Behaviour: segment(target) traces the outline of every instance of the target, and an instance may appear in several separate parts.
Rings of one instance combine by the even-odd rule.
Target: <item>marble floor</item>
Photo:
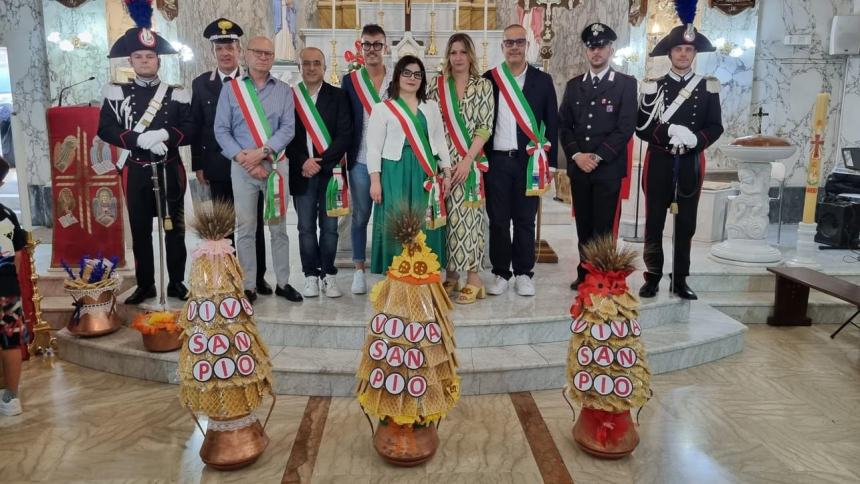
[[[369,426],[353,398],[279,396],[268,430],[272,442],[257,464],[242,470],[225,474],[204,467],[197,456],[202,439],[189,416],[179,405],[176,387],[97,372],[57,360],[34,359],[25,365],[21,395],[26,413],[16,417],[0,417],[0,482],[231,482],[398,483],[425,482],[467,483],[632,483],[813,482],[840,483],[860,481],[860,412],[860,330],[848,327],[835,341],[828,338],[835,325],[821,324],[810,327],[778,328],[753,324],[746,336],[746,351],[711,364],[653,377],[654,397],[641,412],[641,444],[632,456],[620,461],[598,461],[581,452],[571,441],[571,412],[558,391],[464,397],[440,427],[441,447],[433,461],[413,469],[394,468],[383,463],[372,451]]]

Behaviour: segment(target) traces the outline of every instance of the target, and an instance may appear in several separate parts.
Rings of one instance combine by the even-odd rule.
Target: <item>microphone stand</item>
[[[67,91],[71,88],[90,81],[94,80],[96,76],[92,76],[87,79],[78,82],[62,88],[58,96],[58,107],[62,107],[63,103],[63,97],[66,91]]]

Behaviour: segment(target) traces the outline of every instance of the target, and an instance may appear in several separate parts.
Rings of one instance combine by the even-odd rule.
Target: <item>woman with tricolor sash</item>
[[[459,291],[455,303],[470,304],[485,297],[484,285],[479,276],[485,251],[484,208],[484,191],[483,174],[489,167],[482,147],[491,134],[494,115],[494,102],[492,84],[480,76],[473,41],[466,33],[456,33],[449,38],[443,65],[443,74],[430,82],[428,98],[438,101],[442,115],[450,156],[453,161],[451,190],[446,195],[447,215],[447,277],[444,286],[450,295]],[[459,272],[467,272],[466,286],[459,288]]]
[[[367,129],[367,165],[370,176],[370,196],[374,203],[373,237],[372,241],[371,272],[380,274],[386,271],[394,257],[402,251],[402,245],[398,243],[387,228],[391,214],[406,209],[424,214],[426,243],[439,258],[442,266],[446,266],[445,239],[446,208],[444,198],[450,184],[450,157],[445,138],[443,123],[437,103],[427,99],[426,90],[427,81],[424,65],[416,56],[404,56],[396,64],[388,91],[388,99],[374,106]]]

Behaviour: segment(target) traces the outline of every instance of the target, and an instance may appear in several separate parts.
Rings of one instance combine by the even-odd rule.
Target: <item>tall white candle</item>
[[[455,0],[455,19],[454,32],[459,31],[460,25],[460,15],[459,0]]]
[[[484,41],[488,40],[487,39],[488,23],[488,4],[489,0],[484,0],[484,16],[483,20],[484,34]]]
[[[332,35],[333,37],[335,32],[336,26],[336,2],[335,0],[331,0],[331,20],[332,24],[331,27],[332,31]]]

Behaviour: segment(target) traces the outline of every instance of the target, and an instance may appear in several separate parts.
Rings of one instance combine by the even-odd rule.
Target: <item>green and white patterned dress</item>
[[[464,204],[466,196],[463,184],[455,184],[445,199],[448,212],[447,225],[447,269],[451,271],[481,271],[485,252],[485,207],[470,207]],[[477,136],[486,139],[490,136],[494,119],[494,102],[492,86],[489,80],[476,76],[470,76],[462,99],[459,100],[460,109],[468,130],[473,139]],[[453,166],[461,159],[446,128],[446,136]],[[439,98],[437,84],[434,80],[428,83],[428,97],[438,102]]]

